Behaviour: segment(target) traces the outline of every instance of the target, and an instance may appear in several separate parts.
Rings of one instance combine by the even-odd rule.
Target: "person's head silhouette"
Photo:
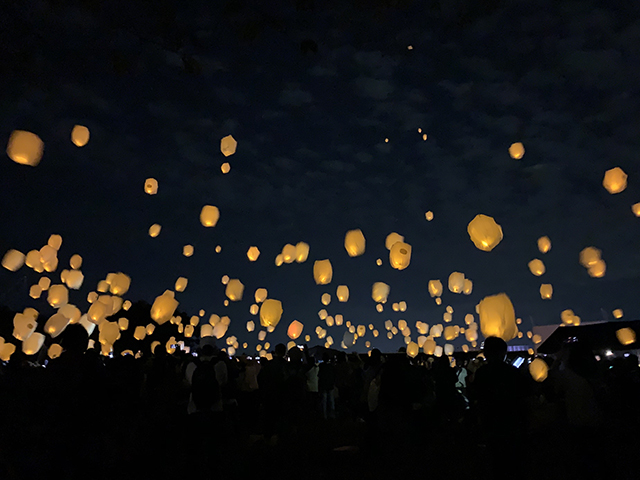
[[[285,345],[281,343],[280,343],[275,346],[274,353],[273,357],[283,358],[286,354],[287,350]]]
[[[86,329],[81,324],[72,324],[67,327],[64,332],[62,338],[61,345],[65,350],[67,352],[75,354],[81,354],[88,348],[88,334]]]
[[[505,341],[501,338],[497,337],[488,337],[484,343],[483,351],[485,357],[489,363],[500,363],[505,361],[507,350],[507,345]]]

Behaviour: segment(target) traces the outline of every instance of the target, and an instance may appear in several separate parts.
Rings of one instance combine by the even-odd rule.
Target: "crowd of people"
[[[324,351],[319,360],[297,346],[288,351],[283,344],[275,345],[271,359],[244,356],[231,357],[207,343],[193,355],[178,351],[173,355],[158,347],[152,356],[116,355],[103,358],[97,350],[86,350],[87,336],[83,326],[69,326],[61,338],[64,351],[61,356],[40,366],[17,354],[0,370],[0,478],[34,478],[56,471],[55,478],[168,478],[185,469],[211,479],[224,474],[256,473],[270,456],[290,462],[302,462],[303,458],[314,458],[308,478],[339,478],[340,468],[313,450],[321,444],[339,450],[359,452],[358,461],[421,455],[434,463],[449,456],[470,462],[468,469],[487,478],[531,478],[541,468],[550,469],[545,478],[590,478],[590,474],[603,469],[625,478],[627,465],[621,457],[623,448],[611,453],[605,445],[635,445],[635,428],[639,424],[640,370],[635,355],[599,362],[585,345],[569,344],[557,356],[547,358],[549,375],[543,382],[534,382],[526,367],[517,368],[507,361],[507,346],[500,338],[486,338],[481,356],[458,361],[456,366],[449,358],[419,354],[414,359],[401,352],[386,355],[375,349],[368,354]],[[415,460],[407,459],[379,467],[397,473]],[[322,474],[323,468],[339,468],[329,476]],[[360,432],[355,437],[344,432]]]

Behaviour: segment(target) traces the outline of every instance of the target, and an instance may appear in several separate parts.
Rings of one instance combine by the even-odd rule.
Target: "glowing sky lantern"
[[[49,318],[45,324],[44,329],[45,333],[49,334],[52,338],[56,338],[60,333],[62,333],[69,323],[69,319],[60,313],[56,313]]]
[[[150,315],[153,320],[160,325],[165,323],[170,320],[178,306],[179,302],[174,297],[174,292],[168,290],[156,298],[151,308]]]
[[[282,253],[281,253],[277,255],[275,259],[275,265],[278,267],[282,266],[284,263],[284,261]]]
[[[448,282],[448,286],[449,290],[453,293],[461,293],[464,289],[465,284],[465,280],[464,273],[458,272],[452,272],[449,277]]]
[[[183,292],[186,288],[188,283],[188,279],[184,277],[180,277],[176,280],[175,285],[175,291],[178,292]]]
[[[121,331],[127,330],[129,325],[129,321],[126,317],[122,317],[118,319],[118,326]]]
[[[260,319],[262,327],[267,327],[271,326],[275,327],[279,322],[281,318],[283,311],[282,304],[279,300],[271,299],[266,299],[262,304],[260,310]]]
[[[144,185],[144,192],[150,195],[154,195],[157,194],[158,190],[158,181],[154,178],[148,178],[147,180],[146,178]]]
[[[442,284],[440,280],[430,280],[428,283],[428,290],[431,297],[438,297],[442,295],[443,288]]]
[[[68,303],[68,289],[63,285],[58,284],[50,286],[48,293],[48,301],[50,305],[54,308],[59,308]]]
[[[123,295],[127,293],[130,287],[131,282],[131,278],[127,275],[121,272],[112,275],[111,281],[109,285],[109,291],[114,295]]]
[[[231,168],[230,163],[226,162],[221,165],[221,172],[224,174],[226,174],[230,172]]]
[[[259,258],[260,254],[260,250],[256,246],[252,246],[248,249],[247,253],[247,257],[250,261],[254,262]]]
[[[318,313],[318,318],[319,316],[320,320],[324,320],[328,317],[328,313],[326,309],[321,309]]]
[[[435,353],[436,347],[436,342],[432,339],[427,338],[424,343],[422,349],[423,347],[423,352],[428,355],[432,355]]]
[[[564,325],[571,325],[575,324],[575,317],[576,317],[572,309],[566,309],[561,312],[561,320]]]
[[[42,293],[42,289],[39,284],[35,284],[30,287],[29,294],[29,296],[34,299],[39,299]]]
[[[548,300],[552,298],[553,292],[553,286],[550,284],[541,284],[540,289],[540,295],[542,299]]]
[[[580,253],[580,264],[586,268],[588,268],[595,265],[601,258],[601,251],[594,247],[585,247]]]
[[[391,250],[392,247],[395,243],[400,242],[404,242],[404,236],[394,232],[393,232],[388,235],[387,236],[385,240],[385,246],[387,250]]]
[[[434,215],[432,211],[428,211],[425,213],[425,217],[427,221],[432,221],[434,217]]]
[[[387,299],[390,292],[390,287],[386,283],[380,282],[375,282],[372,287],[372,298],[375,302],[380,303],[386,303]]]
[[[623,317],[623,310],[621,309],[615,309],[612,313],[614,317],[614,318],[619,319]]]
[[[268,294],[267,289],[263,288],[257,288],[254,294],[254,298],[256,303],[261,303],[267,298]]]
[[[332,279],[333,272],[331,263],[329,259],[323,260],[318,260],[314,262],[313,271],[314,279],[317,285],[325,285],[331,283]]]
[[[220,144],[220,149],[222,154],[226,157],[233,155],[236,151],[237,146],[237,142],[231,134],[222,138]]]
[[[402,242],[395,242],[391,248],[389,254],[390,265],[395,269],[400,270],[404,270],[409,266],[411,259],[412,248],[409,244]]]
[[[544,254],[550,251],[551,247],[551,242],[548,236],[543,236],[539,238],[538,237],[537,243],[539,251]]]
[[[414,342],[410,342],[407,346],[406,351],[406,353],[409,357],[414,358],[418,355],[419,351],[419,346],[418,344]]]
[[[242,300],[244,290],[244,286],[239,279],[230,279],[226,287],[225,293],[229,300],[234,301],[238,301]]]
[[[382,266],[382,259],[378,258],[376,261],[376,265],[378,266]]]
[[[191,245],[185,245],[183,248],[183,255],[186,257],[190,257],[193,255],[194,251],[194,247]]]
[[[39,273],[41,273],[44,271],[44,267],[42,261],[39,250],[32,250],[27,253],[25,260],[25,264],[30,268]]]
[[[502,228],[495,221],[492,217],[481,214],[478,214],[468,225],[467,230],[470,237],[476,247],[483,251],[491,251],[498,245],[503,238]]]
[[[63,351],[62,346],[54,343],[49,348],[47,352],[48,357],[52,359],[58,358],[62,353]]]
[[[330,304],[331,300],[331,295],[327,293],[324,293],[321,297],[321,303],[326,306]]]
[[[137,326],[134,330],[134,332],[133,336],[136,340],[140,341],[145,339],[147,333],[146,330],[147,329],[143,326]]]
[[[544,264],[541,260],[537,259],[533,259],[535,260],[531,260],[528,264],[529,269],[533,275],[538,276],[540,276],[544,274],[546,270]]]
[[[6,269],[14,272],[20,269],[24,265],[26,257],[23,253],[19,251],[14,249],[9,249],[5,254],[2,259],[2,266]]]
[[[334,318],[335,318],[335,325],[337,326],[341,326],[343,323],[344,319],[342,314],[336,314]]]
[[[306,261],[308,257],[310,248],[308,244],[304,242],[300,242],[296,244],[296,255],[295,253],[297,263],[302,263]]]
[[[194,332],[194,326],[190,325],[186,325],[184,328],[184,337],[186,338],[191,338]],[[204,325],[207,326],[210,328],[214,328],[210,326],[212,325]]]
[[[220,213],[218,207],[210,205],[206,205],[202,207],[200,215],[200,220],[202,225],[206,227],[215,227],[220,217]]]
[[[630,345],[636,342],[636,334],[634,330],[630,328],[627,327],[616,330],[616,337],[620,344],[624,346]]]
[[[517,328],[515,320],[515,313],[513,305],[506,294],[502,293],[495,295],[486,297],[480,302],[479,307],[480,327],[483,335],[487,338],[493,336],[499,337],[508,342],[510,340],[516,337],[517,333]]]
[[[627,186],[627,175],[619,166],[614,168],[606,171],[603,180],[603,185],[606,190],[611,194],[616,194],[621,192],[625,190]]]
[[[296,248],[294,245],[290,244],[286,244],[283,248],[281,253],[284,264],[285,263],[289,264],[294,262],[296,258]]]
[[[71,137],[72,143],[78,147],[82,147],[86,145],[90,138],[90,134],[89,129],[85,126],[79,125],[75,125],[72,130]]]
[[[529,365],[529,372],[532,378],[537,382],[543,382],[548,376],[548,371],[549,369],[547,364],[544,360],[540,358],[535,358]]]
[[[71,269],[66,275],[64,282],[68,288],[76,290],[80,289],[84,281],[84,277],[83,273],[79,270]]]
[[[604,276],[606,272],[606,264],[604,260],[600,259],[588,268],[588,272],[590,276],[596,278],[600,278]]]
[[[302,323],[296,320],[294,320],[289,326],[287,330],[287,336],[293,340],[297,339],[301,334],[304,328]]]
[[[407,309],[407,305],[406,301],[402,301],[398,303],[398,310],[401,312],[405,312]]]
[[[215,252],[219,254],[220,252],[221,254],[222,247],[219,245],[218,244],[215,248]]]
[[[473,282],[469,279],[465,278],[464,283],[464,285],[462,293],[465,295],[469,295],[472,293],[473,289]]]
[[[78,254],[74,254],[70,259],[70,264],[71,268],[77,270],[81,268],[83,260],[81,256]]]
[[[246,323],[246,328],[248,332],[253,332],[255,329],[255,323],[251,320]]]
[[[509,153],[511,157],[512,158],[517,160],[522,158],[525,152],[525,150],[523,144],[519,142],[515,143],[513,143],[509,148]]]
[[[37,332],[34,333],[27,339],[22,343],[22,350],[25,355],[33,355],[37,353],[41,348],[44,343],[45,338],[43,334]]]
[[[633,213],[636,217],[640,217],[640,202],[632,205],[632,211]]]
[[[226,274],[221,277],[221,282],[223,285],[227,285],[228,284],[230,279],[228,275],[227,276]]]
[[[61,246],[63,241],[61,236],[57,234],[51,234],[47,242],[47,245],[57,251],[59,250]]]
[[[31,132],[19,130],[14,130],[10,136],[7,147],[7,154],[14,162],[25,165],[34,166],[38,165],[42,157],[44,148],[44,144],[38,136]]]
[[[365,238],[360,228],[355,230],[351,230],[346,233],[344,241],[344,245],[345,249],[350,257],[356,257],[361,255],[365,252],[365,248],[366,244]]]
[[[15,351],[16,350],[16,346],[12,343],[7,342],[0,345],[0,360],[7,362]]]
[[[153,224],[149,229],[148,233],[150,237],[154,238],[158,236],[160,233],[162,227],[158,224]]]
[[[349,289],[347,285],[340,285],[337,288],[336,293],[336,297],[337,297],[339,302],[347,302],[349,298]]]

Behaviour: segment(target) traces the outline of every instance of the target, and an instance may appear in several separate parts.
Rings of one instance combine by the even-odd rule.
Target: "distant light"
[[[389,139],[387,138],[385,138],[385,143],[388,143],[389,141]]]
[[[606,356],[612,356],[613,354],[614,353],[610,350],[607,350],[605,353]]]
[[[413,50],[413,46],[412,45],[408,45],[410,46],[407,46],[408,51],[409,50]]]
[[[426,133],[422,135],[423,140],[426,141],[427,139],[427,135]]]

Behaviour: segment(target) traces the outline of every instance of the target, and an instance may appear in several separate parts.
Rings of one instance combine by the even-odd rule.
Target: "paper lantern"
[[[84,281],[84,277],[83,273],[79,270],[71,269],[67,274],[64,282],[68,287],[68,288],[76,290],[80,289]]]
[[[231,279],[228,283],[226,287],[225,293],[229,300],[234,301],[238,301],[242,300],[244,289],[244,285],[237,279]]]
[[[62,238],[60,235],[56,234],[52,234],[49,238],[47,244],[49,246],[55,250],[56,251],[57,251],[61,248],[62,242]]]
[[[313,271],[314,279],[317,285],[325,285],[331,283],[333,274],[332,267],[331,263],[329,259],[323,260],[318,260],[314,262]]]
[[[321,297],[321,303],[326,306],[327,305],[329,305],[331,301],[331,295],[327,293],[324,293]]]
[[[37,353],[41,348],[44,343],[45,338],[43,334],[36,332],[23,341],[22,346],[22,350],[25,355],[33,355]]]
[[[127,330],[129,325],[129,321],[127,318],[123,317],[121,318],[119,318],[117,323],[120,330],[123,331]]]
[[[428,355],[432,355],[435,353],[436,347],[436,342],[432,339],[426,339],[423,345],[423,352]]]
[[[586,269],[594,265],[600,260],[601,256],[601,251],[594,247],[585,247],[580,253],[580,262]]]
[[[537,382],[543,382],[548,376],[548,365],[544,360],[540,358],[535,358],[529,365],[529,372],[532,378]]]
[[[231,168],[230,164],[227,162],[226,162],[221,165],[221,172],[224,174],[226,174],[230,172]]]
[[[386,303],[387,299],[390,292],[390,286],[382,282],[377,282],[373,284],[372,291],[372,298],[375,302],[382,303]]]
[[[296,262],[298,263],[302,263],[306,261],[307,260],[310,248],[308,244],[304,242],[300,242],[296,244]]]
[[[67,303],[68,303],[68,289],[63,285],[51,285],[48,291],[48,303],[54,308],[59,308]]]
[[[37,166],[42,158],[44,148],[44,144],[38,136],[31,132],[19,130],[14,130],[10,136],[7,147],[7,154],[15,163],[32,166]]]
[[[248,332],[253,332],[255,329],[255,323],[252,321],[248,321],[246,324],[246,328]]]
[[[341,314],[336,314],[334,318],[335,318],[335,325],[337,326],[341,326],[343,323],[343,315]]]
[[[27,253],[25,258],[25,262],[28,267],[31,268],[38,273],[42,273],[44,271],[44,267],[39,250],[32,250]]]
[[[301,334],[303,330],[303,325],[300,321],[294,320],[289,326],[287,332],[288,337],[292,339],[293,340],[297,339]]]
[[[228,328],[228,324],[226,324],[222,322],[221,322],[214,326],[213,331],[213,336],[217,338],[218,339],[220,339],[226,335]]]
[[[448,323],[452,321],[452,314],[448,312],[444,312],[446,313],[443,313],[443,321]]]
[[[186,325],[184,328],[184,337],[186,338],[190,338],[193,336],[194,330],[194,326],[190,325]],[[211,328],[214,328],[209,325],[207,325]]]
[[[180,277],[176,280],[175,285],[175,291],[178,292],[183,292],[186,288],[188,283],[188,279],[184,277]]]
[[[377,304],[376,306],[376,310],[378,313],[382,313],[384,309],[384,308],[383,304]]]
[[[561,312],[561,320],[564,325],[570,325],[574,324],[574,321],[575,315],[572,309],[566,309]]]
[[[38,323],[37,324],[36,319],[31,316],[27,315],[23,313],[18,313],[14,316],[13,323],[14,327],[13,332],[13,336],[18,340],[23,341],[30,337],[37,327]]]
[[[121,272],[120,272],[112,276],[109,291],[114,295],[123,295],[127,293],[130,287],[131,281],[129,276]]]
[[[147,335],[151,335],[154,333],[155,329],[155,325],[151,323],[146,326],[146,333]]]
[[[544,236],[539,238],[538,237],[537,243],[539,251],[544,254],[551,250],[551,242],[549,238],[550,237]]]
[[[466,295],[470,295],[472,293],[473,287],[473,282],[469,279],[465,278],[464,283],[464,285],[462,293]]]
[[[528,266],[532,274],[536,276],[540,276],[544,274],[546,270],[545,267],[544,263],[540,260],[538,259],[534,259],[528,263]]]
[[[99,324],[99,341],[101,345],[112,345],[120,336],[120,330],[118,325],[116,322],[104,321]]]
[[[393,232],[388,235],[387,236],[385,240],[385,247],[390,251],[394,244],[400,242],[404,242],[404,236],[394,232]]]
[[[598,259],[596,263],[592,265],[588,268],[588,272],[590,276],[596,278],[600,278],[604,276],[606,272],[606,264],[603,259]]]
[[[454,346],[451,344],[445,344],[443,350],[445,355],[449,356],[453,355],[454,351]]]
[[[4,343],[0,345],[0,360],[7,362],[11,359],[10,358],[15,351],[16,350],[16,346],[14,344],[10,343]]]
[[[49,334],[52,338],[56,338],[66,328],[69,323],[69,319],[60,313],[56,313],[49,318],[45,324],[44,329],[45,333]]]
[[[431,297],[438,297],[442,295],[443,288],[442,284],[440,280],[430,280],[428,283],[428,290]]]
[[[200,319],[198,316],[195,315],[190,317],[189,324],[195,327],[195,326],[199,325]],[[181,317],[177,317],[180,321],[181,321]]]
[[[411,258],[412,248],[409,244],[402,242],[396,242],[391,248],[389,255],[390,265],[395,269],[400,270],[404,270],[409,266]]]
[[[260,254],[260,250],[256,246],[252,246],[248,249],[247,253],[247,257],[250,261],[254,262],[255,261],[259,258]]]
[[[356,257],[362,255],[365,251],[365,247],[366,243],[364,235],[360,229],[348,231],[345,236],[344,245],[345,249],[350,257]]]
[[[154,353],[156,348],[160,345],[160,342],[158,341],[153,341],[150,346],[150,350],[152,354]]]
[[[88,317],[93,323],[98,324],[107,316],[107,307],[103,303],[95,301],[91,306],[88,311]]]
[[[399,309],[400,312],[405,312],[407,309],[407,305],[406,301],[402,301],[398,303]]]
[[[521,159],[523,156],[525,152],[523,144],[519,142],[515,143],[513,143],[509,148],[509,153],[512,159]]]
[[[632,210],[633,214],[637,217],[640,217],[640,202],[632,205]]]
[[[222,154],[226,157],[233,155],[236,151],[237,145],[237,141],[230,135],[221,138],[220,149]]]
[[[492,217],[481,214],[479,214],[468,224],[467,231],[472,241],[477,248],[483,251],[491,251],[498,245],[503,238],[503,233],[501,228]]]
[[[63,351],[61,345],[57,344],[52,344],[49,348],[47,352],[47,354],[50,359],[54,359],[60,357]]]
[[[378,258],[376,261],[376,265],[378,266],[382,266],[382,259]]]
[[[283,262],[289,264],[294,262],[296,258],[296,248],[294,245],[290,244],[286,244],[283,248],[281,253]]]
[[[200,220],[202,225],[206,227],[215,227],[218,221],[220,216],[219,209],[215,206],[210,205],[206,205],[202,207],[200,215]]]
[[[85,146],[88,142],[90,137],[90,133],[88,128],[84,126],[80,125],[75,125],[71,133],[71,139],[74,145],[81,147]]]
[[[193,255],[194,251],[194,247],[191,245],[185,245],[183,248],[183,255],[186,257],[190,257]]]
[[[262,304],[260,310],[260,319],[262,327],[267,327],[271,326],[275,327],[279,322],[281,318],[283,311],[282,304],[280,301],[273,299],[266,299]]]
[[[425,213],[425,217],[427,221],[432,221],[434,217],[434,215],[432,211],[428,211]]]
[[[636,335],[634,330],[630,328],[626,327],[627,328],[621,328],[616,331],[616,337],[620,344],[624,346],[630,345],[636,342]]]
[[[542,299],[551,299],[553,294],[553,288],[551,284],[541,284],[540,289],[540,295]]]
[[[160,233],[162,227],[158,224],[153,224],[149,229],[148,233],[150,237],[154,238],[158,236]]]
[[[215,252],[219,254],[221,252],[222,248],[220,245],[217,245],[215,248]]]
[[[477,329],[467,329],[464,334],[467,341],[472,342],[477,341],[478,337],[478,334]]]
[[[136,340],[140,341],[145,339],[147,333],[146,330],[147,329],[143,326],[137,326],[134,330],[134,332],[133,336]]]
[[[461,293],[464,289],[465,284],[465,280],[464,273],[458,272],[452,272],[449,277],[448,282],[448,286],[449,290],[453,293]]]
[[[419,351],[419,346],[418,344],[414,342],[410,342],[407,346],[406,351],[406,353],[409,357],[414,358],[418,355]]]
[[[337,288],[336,292],[336,296],[338,299],[338,301],[343,303],[348,301],[349,297],[349,289],[347,285],[339,285]]]
[[[459,326],[455,325],[451,325],[444,328],[444,334],[445,340],[449,341],[453,340],[458,337],[460,330]]]
[[[362,325],[358,325],[356,328],[356,330],[358,337],[363,337],[366,333],[366,326]]]
[[[63,315],[68,319],[70,324],[78,323],[82,315],[81,310],[74,305],[68,303],[59,309],[59,313]]]
[[[282,254],[278,254],[275,259],[275,265],[278,267],[282,266],[284,262]]]
[[[160,325],[161,325],[170,320],[178,306],[179,302],[175,300],[174,295],[172,291],[167,290],[161,295],[156,298],[151,308],[150,317]]]
[[[149,178],[145,180],[144,189],[145,193],[150,194],[148,195],[153,195],[157,194],[158,188],[158,181],[153,178]]]
[[[614,168],[606,171],[604,176],[603,183],[604,188],[611,194],[616,194],[621,192],[625,190],[627,186],[627,175],[619,166]]]
[[[7,269],[14,272],[18,270],[24,265],[26,258],[24,254],[14,249],[11,249],[6,252],[2,260],[2,266]]]
[[[212,337],[214,328],[212,325],[208,324],[203,324],[200,328],[200,337],[203,338]]]
[[[619,319],[623,317],[623,310],[621,309],[615,309],[613,312],[613,314],[614,318]]]
[[[267,290],[264,288],[257,288],[255,292],[254,296],[256,303],[261,303],[267,298],[268,294]]]
[[[325,317],[325,321],[327,326],[330,327],[334,326],[335,322],[334,317],[329,315]]]
[[[342,342],[343,344],[343,348],[349,348],[349,347],[354,345],[356,340],[355,334],[351,332],[348,331],[344,333]]]
[[[42,293],[42,288],[37,284],[35,284],[30,287],[29,294],[29,296],[34,299],[39,299]]]
[[[486,297],[479,303],[479,314],[481,331],[485,338],[493,336],[501,338],[507,342],[514,338],[517,334],[517,328],[515,320],[515,313],[513,305],[506,294],[502,293]]]

